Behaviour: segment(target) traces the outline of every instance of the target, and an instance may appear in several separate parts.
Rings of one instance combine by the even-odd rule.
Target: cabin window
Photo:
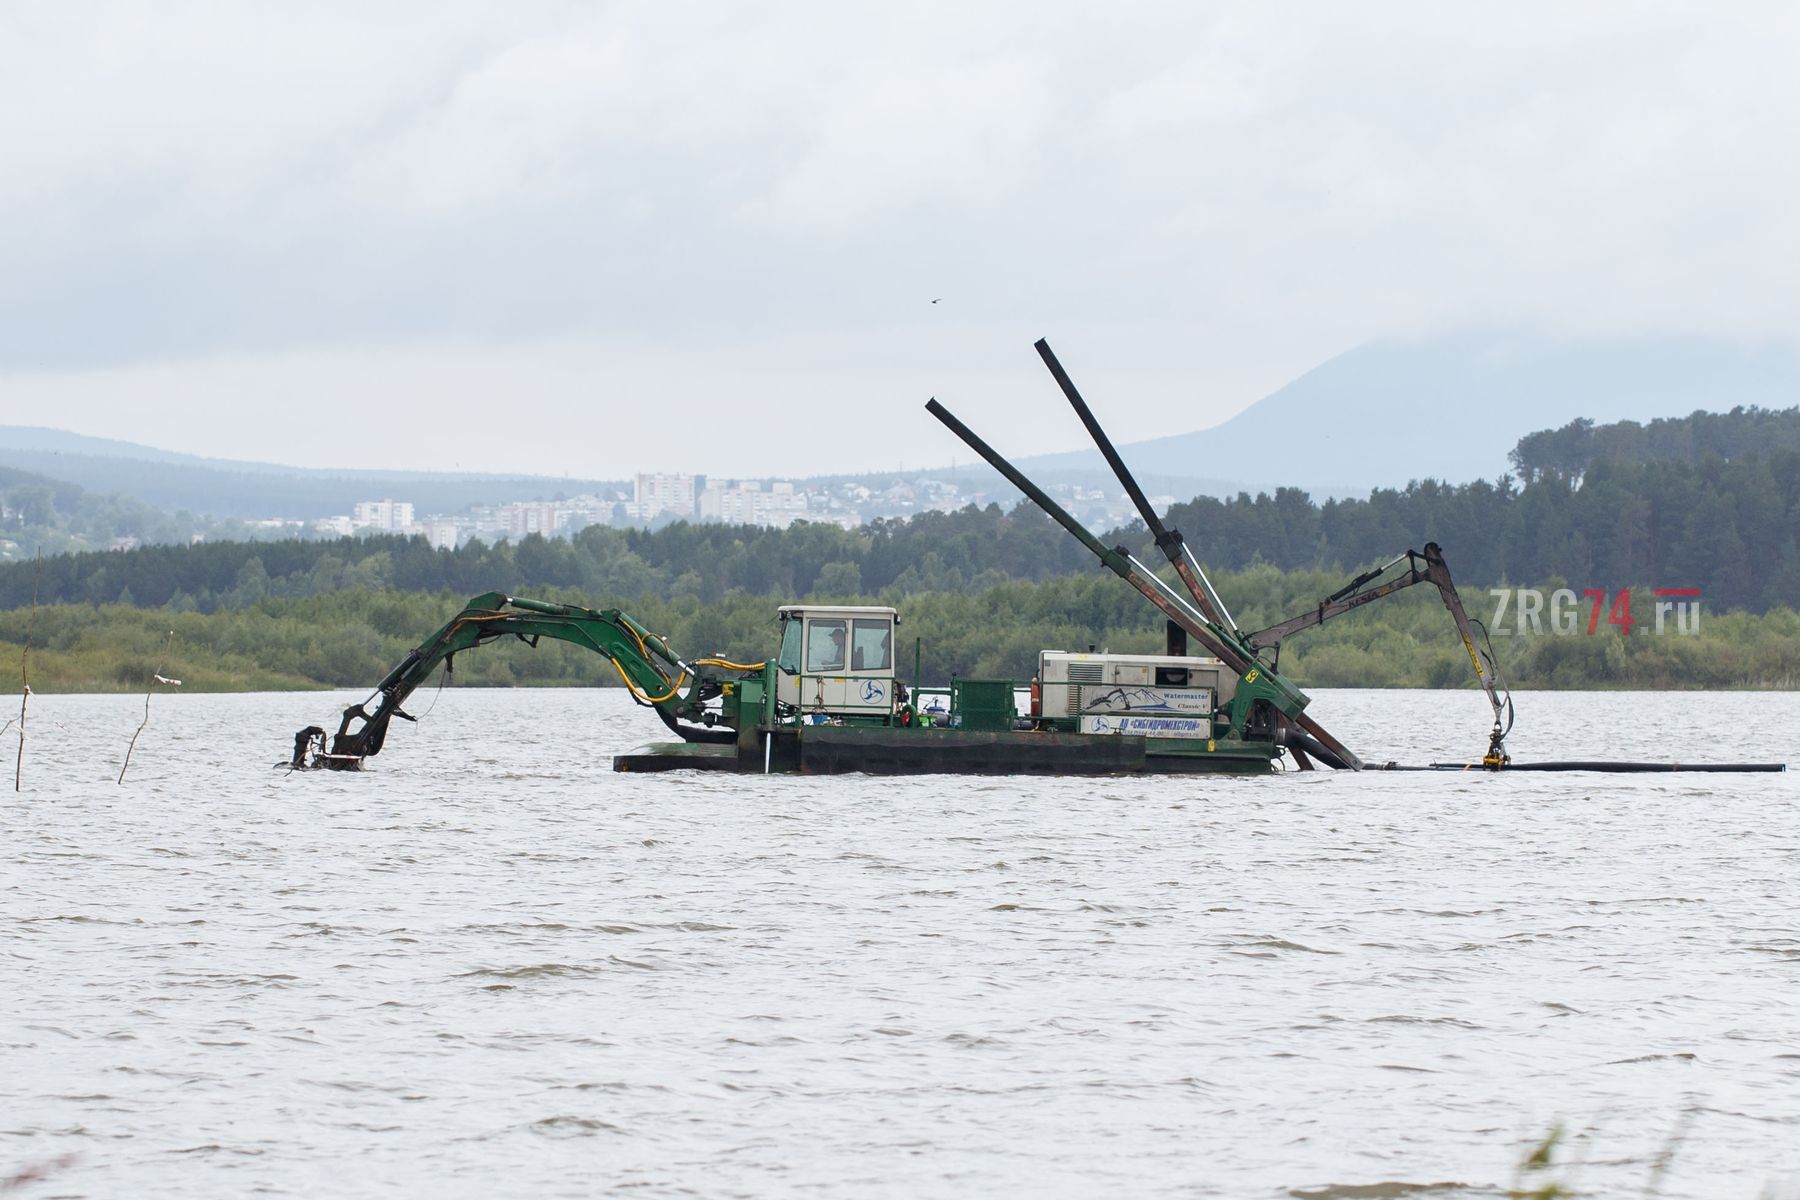
[[[806,668],[808,673],[844,671],[846,663],[846,622],[841,619],[828,620],[815,620],[808,623],[806,642],[807,647]]]
[[[892,638],[890,622],[884,619],[856,619],[853,623],[852,669],[860,671],[890,670],[892,666]]]
[[[802,621],[798,619],[784,620],[781,644],[777,662],[778,669],[788,674],[796,674],[800,671],[802,640]]]

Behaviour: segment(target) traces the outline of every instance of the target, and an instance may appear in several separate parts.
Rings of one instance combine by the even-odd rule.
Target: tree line
[[[1697,463],[1709,454],[1728,460],[1780,450],[1800,450],[1800,407],[1778,410],[1740,406],[1722,414],[1697,411],[1685,417],[1653,419],[1647,425],[1628,420],[1600,426],[1582,417],[1558,429],[1532,433],[1521,439],[1509,457],[1520,478],[1529,481],[1551,472],[1577,478],[1600,459],[1628,462],[1672,461]]]
[[[65,605],[0,613],[0,654],[14,660],[30,627],[32,686],[42,692],[143,691],[155,670],[183,680],[183,691],[370,687],[460,609],[464,599],[456,595],[355,590],[303,598],[264,600],[239,610],[182,613],[114,605]],[[903,609],[896,667],[903,678],[941,685],[953,676],[1029,680],[1043,648],[1156,653],[1163,644],[1162,617],[1122,582],[1102,574],[1006,582],[985,589],[916,593]],[[1520,688],[1800,687],[1800,615],[1785,607],[1766,614],[1707,615],[1696,633],[1628,637],[1604,620],[1594,633],[1529,633],[1520,625],[1493,642],[1509,682]],[[1280,669],[1305,687],[1473,687],[1470,662],[1434,589],[1422,586],[1292,637],[1281,649]],[[621,605],[689,658],[716,653],[737,661],[760,661],[775,652],[779,633],[769,599],[739,592],[712,603],[689,596],[624,598],[553,587],[546,597],[601,607]],[[449,686],[617,686],[616,673],[603,657],[551,639],[534,648],[506,639],[458,657]],[[1332,573],[1259,567],[1217,575],[1222,595],[1244,628],[1262,627],[1310,606],[1337,578]],[[1489,596],[1468,595],[1472,616],[1492,617]],[[1484,701],[1471,695],[1471,719],[1481,723]]]
[[[1076,541],[1028,504],[1007,512],[994,505],[873,522],[857,530],[805,523],[781,530],[682,522],[650,531],[589,527],[568,540],[539,538],[439,550],[419,538],[378,536],[321,541],[219,542],[48,557],[39,570],[29,561],[0,565],[0,609],[30,604],[35,586],[43,603],[111,604],[201,612],[242,610],[270,599],[301,599],[350,591],[472,594],[495,589],[529,595],[557,588],[633,599],[684,597],[711,604],[737,594],[789,601],[813,596],[902,598],[923,593],[985,593],[1008,581],[1034,582],[1095,571],[1098,565]],[[1542,585],[1553,578],[1610,590],[1633,584],[1701,588],[1709,610],[1767,611],[1800,597],[1800,449],[1756,449],[1708,432],[1731,456],[1706,448],[1697,459],[1602,457],[1573,466],[1547,466],[1534,456],[1529,476],[1452,485],[1428,479],[1358,499],[1315,501],[1299,488],[1228,498],[1201,497],[1173,507],[1167,515],[1210,569],[1233,570],[1265,564],[1286,571],[1351,572],[1429,541],[1439,542],[1459,580],[1471,585]],[[1694,429],[1767,429],[1767,418],[1796,415],[1742,409],[1687,419]],[[1155,562],[1145,529],[1136,524],[1103,535]]]

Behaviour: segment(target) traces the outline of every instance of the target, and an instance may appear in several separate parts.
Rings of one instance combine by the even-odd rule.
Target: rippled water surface
[[[621,692],[449,691],[360,776],[283,774],[293,730],[336,711],[329,695],[161,696],[123,787],[112,782],[142,698],[35,697],[21,795],[0,800],[0,1175],[51,1163],[23,1195],[590,1195],[630,1185],[640,1195],[1487,1196],[1504,1193],[1527,1146],[1561,1121],[1575,1134],[1573,1181],[1599,1195],[1643,1194],[1656,1156],[1679,1135],[1662,1195],[1747,1198],[1794,1187],[1800,1155],[1800,776],[1291,775],[1257,780],[983,780],[612,775],[607,756],[662,734]],[[1800,760],[1800,698],[1790,695],[1520,695],[1515,755]],[[1312,711],[1364,756],[1420,761],[1479,752],[1485,708],[1478,694],[1321,692]]]

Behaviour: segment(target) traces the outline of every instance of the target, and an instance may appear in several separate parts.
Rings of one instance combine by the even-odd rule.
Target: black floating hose
[[[1279,735],[1283,744],[1292,747],[1321,762],[1334,770],[1344,770],[1349,768],[1343,759],[1317,739],[1296,726],[1284,722]]]
[[[1785,763],[1664,763],[1636,761],[1599,761],[1569,760],[1528,763],[1512,762],[1494,773],[1531,772],[1661,773],[1678,772],[1734,773],[1772,773],[1786,771]],[[1376,769],[1405,771],[1414,770],[1486,772],[1490,770],[1479,762],[1461,763],[1432,763],[1427,766],[1406,766],[1390,763]]]
[[[1615,773],[1665,772],[1705,772],[1728,773],[1779,772],[1786,770],[1786,763],[1668,763],[1570,760],[1527,763],[1512,762],[1503,771],[1535,771],[1564,772],[1581,771]]]

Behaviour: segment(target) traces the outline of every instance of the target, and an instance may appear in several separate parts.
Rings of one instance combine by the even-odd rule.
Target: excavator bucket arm
[[[363,701],[345,708],[328,752],[324,751],[324,730],[312,725],[296,734],[293,767],[353,768],[382,749],[392,719],[415,720],[401,705],[441,665],[452,671],[455,654],[510,636],[535,647],[543,637],[561,640],[591,650],[610,661],[637,702],[653,708],[672,731],[689,741],[723,742],[736,739],[733,730],[711,727],[717,718],[705,703],[721,693],[721,672],[741,673],[761,669],[761,664],[732,664],[708,658],[691,664],[681,659],[664,639],[618,609],[598,610],[487,593],[471,599],[463,610],[401,660]]]
[[[1513,702],[1484,632],[1478,642],[1476,634],[1477,623],[1468,616],[1438,544],[1428,542],[1422,551],[1409,550],[1385,564],[1362,573],[1312,608],[1278,624],[1247,634],[1247,642],[1259,652],[1272,649],[1278,662],[1281,643],[1292,634],[1312,627],[1415,584],[1428,582],[1435,586],[1451,617],[1494,713],[1494,723],[1483,765],[1497,770],[1511,763],[1504,744],[1513,724]],[[1405,563],[1399,575],[1389,574]]]

